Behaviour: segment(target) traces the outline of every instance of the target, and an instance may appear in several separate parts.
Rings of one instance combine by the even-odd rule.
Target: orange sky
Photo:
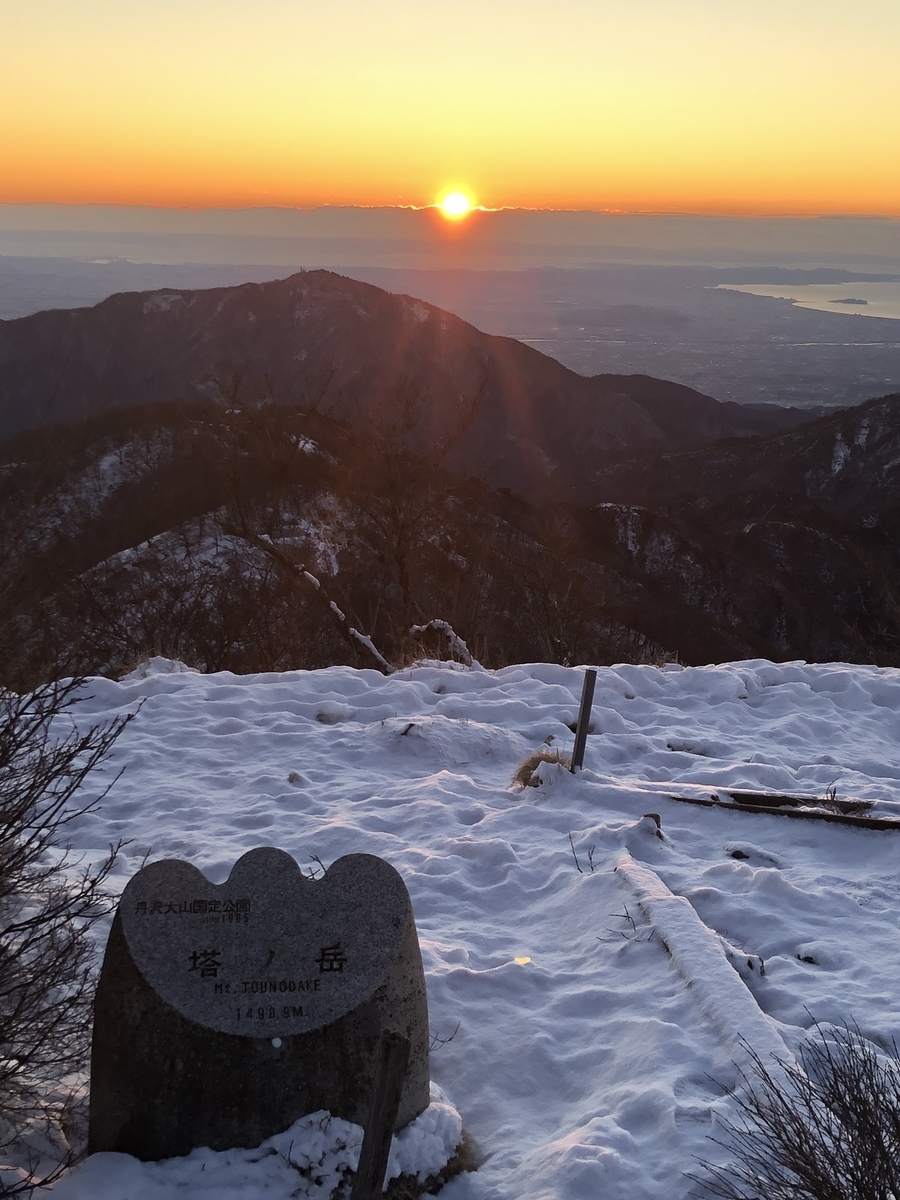
[[[0,202],[114,203],[204,207],[429,204],[450,186],[462,186],[484,206],[710,213],[860,213],[900,215],[900,112],[895,85],[900,48],[899,0],[678,0],[468,0],[423,5],[422,0],[161,0],[140,4],[123,0],[0,0]]]

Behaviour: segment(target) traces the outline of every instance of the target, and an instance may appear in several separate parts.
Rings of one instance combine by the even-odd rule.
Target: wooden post
[[[597,671],[589,667],[585,673],[579,713],[575,734],[575,742],[570,770],[573,773],[582,767],[590,718]]]
[[[371,1104],[350,1200],[379,1200],[388,1163],[392,1137],[410,1052],[410,1041],[397,1032],[390,1031],[385,1033],[381,1041]]]

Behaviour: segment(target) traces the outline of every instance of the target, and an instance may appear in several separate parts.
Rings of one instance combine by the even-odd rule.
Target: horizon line
[[[886,213],[866,211],[780,211],[668,209],[580,208],[517,205],[491,206],[474,204],[471,210],[472,214],[494,214],[513,213],[582,216],[681,218],[698,218],[712,220],[795,220],[799,221],[845,220],[900,221],[900,213]],[[161,204],[99,200],[81,201],[47,200],[0,200],[0,208],[55,208],[59,209],[110,208],[179,213],[228,213],[251,212],[312,213],[326,211],[417,212],[440,211],[440,204],[362,204],[325,203],[306,206],[282,204],[222,205]]]

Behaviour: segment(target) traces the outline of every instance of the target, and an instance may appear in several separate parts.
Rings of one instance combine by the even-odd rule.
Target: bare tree
[[[85,1067],[89,1054],[95,960],[89,928],[111,908],[112,901],[104,885],[120,847],[115,845],[100,864],[79,864],[71,859],[65,840],[66,825],[95,807],[101,797],[83,801],[78,794],[87,776],[109,751],[130,717],[82,731],[70,718],[81,680],[49,683],[24,696],[7,692],[0,696],[0,1114],[0,1161],[19,1145],[23,1134],[38,1120],[58,1125],[72,1098],[64,1089],[66,1077]],[[0,1171],[0,1195],[28,1191],[56,1177],[67,1163],[39,1178]],[[68,726],[60,737],[60,724]]]
[[[416,592],[424,550],[440,534],[448,484],[441,465],[475,420],[485,385],[469,395],[459,397],[457,411],[441,431],[429,434],[425,429],[426,396],[410,389],[401,392],[390,415],[368,423],[367,438],[361,440],[346,483],[347,499],[355,515],[358,534],[381,567],[388,593],[385,601],[392,615],[393,635],[403,637],[415,622],[428,618]]]

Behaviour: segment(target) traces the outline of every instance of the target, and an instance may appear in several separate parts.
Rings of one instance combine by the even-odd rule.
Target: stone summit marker
[[[341,857],[316,881],[304,876],[291,855],[274,848],[259,848],[240,857],[226,882],[217,886],[186,861],[164,860],[142,868],[125,887],[110,933],[95,1002],[91,1079],[89,1151],[120,1151],[147,1160],[183,1155],[199,1145],[217,1149],[256,1145],[307,1114],[323,1109],[361,1125],[367,1117],[382,1034],[395,1030],[410,1041],[410,1055],[395,1129],[407,1124],[429,1105],[428,1022],[424,974],[410,899],[402,877],[384,860],[364,853]]]

